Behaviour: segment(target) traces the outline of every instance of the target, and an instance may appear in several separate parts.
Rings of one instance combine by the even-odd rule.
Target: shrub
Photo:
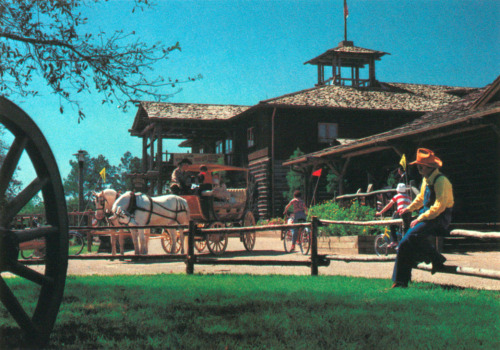
[[[328,201],[312,207],[309,210],[308,214],[309,220],[312,216],[316,216],[320,219],[326,220],[347,221],[364,221],[375,220],[376,209],[359,204],[355,199],[349,207],[342,207],[337,203],[332,201]],[[371,235],[378,234],[383,232],[383,226],[368,226],[331,224],[319,228],[319,236],[336,236],[359,235]]]
[[[276,225],[285,224],[285,222],[283,218],[279,217],[275,218],[267,219],[262,219],[258,221],[257,225],[261,226],[270,225]]]

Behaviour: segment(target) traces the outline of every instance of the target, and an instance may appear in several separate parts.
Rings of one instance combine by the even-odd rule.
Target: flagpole
[[[313,194],[312,203],[314,206],[315,204],[315,196],[318,186],[320,178],[319,176],[316,184],[315,187]]]
[[[348,0],[344,0],[344,41],[347,41],[347,17],[346,15],[347,5],[346,1]]]

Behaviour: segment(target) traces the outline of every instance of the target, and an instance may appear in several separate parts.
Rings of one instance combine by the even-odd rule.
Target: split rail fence
[[[243,265],[266,266],[307,266],[311,268],[311,275],[318,275],[318,266],[329,266],[331,260],[350,262],[384,262],[393,261],[395,257],[369,257],[363,256],[359,257],[331,255],[319,255],[317,240],[319,227],[333,224],[371,226],[403,225],[402,219],[367,221],[347,221],[323,220],[313,217],[310,223],[287,224],[245,227],[210,228],[199,228],[192,220],[189,226],[172,225],[168,226],[137,226],[133,228],[142,229],[162,228],[167,229],[188,229],[188,241],[187,254],[173,255],[128,255],[123,258],[134,260],[149,260],[182,261],[186,262],[186,274],[193,274],[195,265]],[[290,229],[310,226],[311,232],[311,256],[309,260],[298,261],[288,260],[263,260],[241,259],[228,259],[196,255],[194,251],[194,241],[196,236],[205,236],[209,234],[242,234],[250,232]],[[486,269],[446,265],[440,272],[452,274],[473,276],[500,280],[500,271]],[[457,229],[451,231],[450,236],[459,236],[500,239],[500,232],[485,232]],[[113,259],[122,257],[104,255],[81,255],[77,256],[70,256],[69,259]],[[101,234],[108,230],[125,230],[131,228],[126,226],[120,227],[98,227]],[[431,271],[431,266],[421,263],[416,267],[422,270]],[[70,227],[71,230],[96,230],[95,227],[76,227]]]

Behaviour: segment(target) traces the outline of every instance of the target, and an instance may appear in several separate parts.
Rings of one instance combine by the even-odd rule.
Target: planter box
[[[334,236],[330,237],[318,237],[318,254],[338,254],[342,255],[363,254],[375,254],[374,243],[376,236]]]

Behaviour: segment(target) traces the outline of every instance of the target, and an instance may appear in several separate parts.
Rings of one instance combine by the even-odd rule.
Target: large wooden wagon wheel
[[[224,253],[227,247],[228,243],[228,237],[227,232],[223,234],[208,234],[206,239],[208,248],[210,252],[215,255],[220,255]],[[225,224],[221,222],[214,222],[209,225],[209,228],[224,228]]]
[[[68,217],[64,193],[57,164],[48,144],[37,126],[24,111],[8,100],[0,96],[0,122],[13,137],[13,142],[8,148],[5,159],[0,165],[0,273],[10,272],[30,282],[37,300],[34,309],[30,305],[33,301],[22,300],[9,285],[9,281],[0,276],[0,300],[15,320],[30,343],[39,347],[47,342],[57,317],[64,291],[68,260]],[[45,209],[47,226],[31,229],[13,230],[12,224],[14,218],[29,201],[41,192]],[[25,265],[19,259],[19,244],[39,239],[45,239],[46,255],[41,261],[42,265],[35,269]],[[18,167],[23,151],[28,155],[37,177],[20,192],[10,196],[8,190],[13,181],[15,171]]]
[[[162,247],[167,254],[176,254],[180,252],[182,242],[180,240],[180,236],[177,231],[177,229],[175,232],[176,240],[174,243],[172,236],[171,236],[169,231],[165,229],[162,230],[161,239],[161,243]]]
[[[241,236],[244,246],[247,251],[252,251],[255,245],[256,239],[256,234],[255,230],[250,232],[244,233]],[[255,226],[256,222],[253,213],[250,211],[246,211],[243,217],[242,227],[246,227]]]

